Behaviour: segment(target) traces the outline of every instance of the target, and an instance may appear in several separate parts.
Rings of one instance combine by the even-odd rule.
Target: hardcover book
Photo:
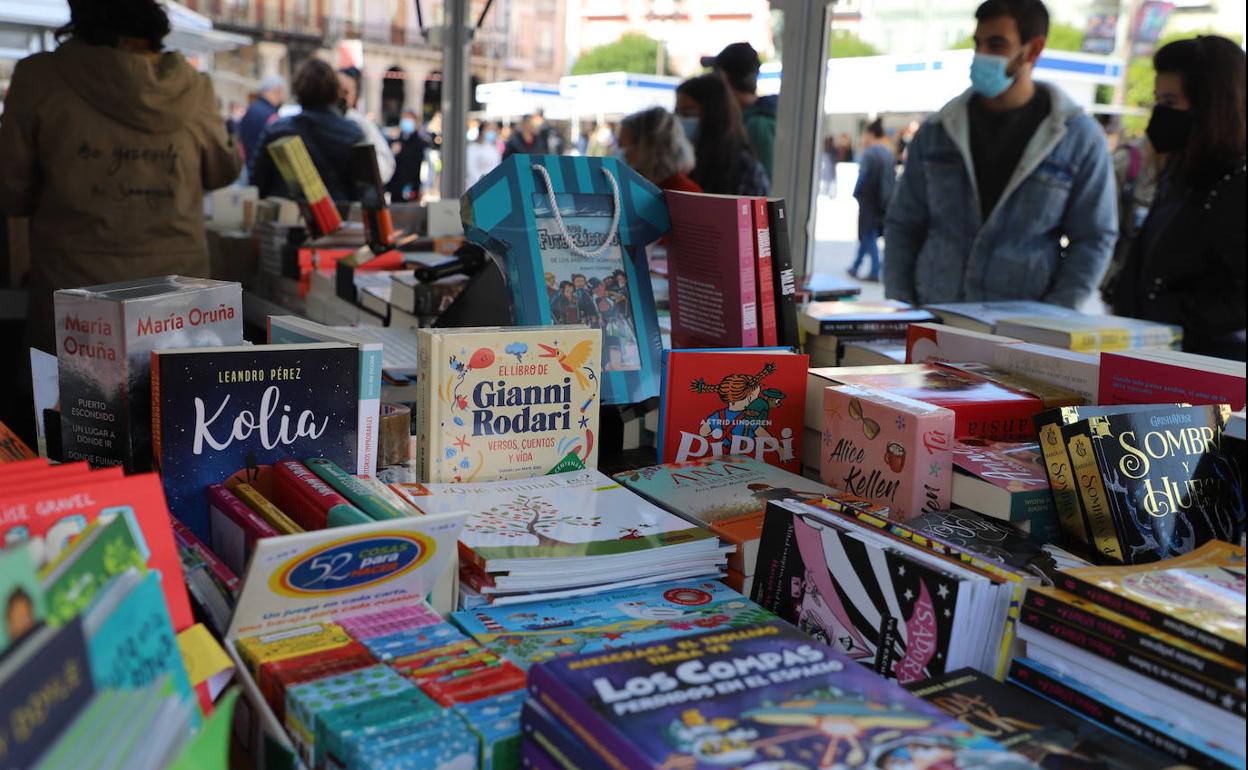
[[[848,659],[780,622],[725,633],[713,632],[681,639],[679,655],[668,642],[634,648],[626,658],[613,651],[559,659],[533,667],[528,686],[534,700],[563,723],[606,764],[637,769],[680,767],[695,770],[726,767],[771,767],[789,770],[915,766],[914,757],[923,757],[929,767],[1016,769],[1035,767],[896,686],[860,669]]]
[[[772,253],[773,281],[776,297],[778,344],[795,348],[799,343],[798,312],[796,298],[796,280],[793,266],[787,207],[784,198],[770,198],[767,205]]]
[[[681,463],[705,457],[749,456],[795,473],[801,471],[801,433],[804,410],[804,386],[809,358],[785,349],[712,349],[664,351],[658,446],[658,461]]]
[[[758,313],[759,343],[764,346],[774,346],[778,344],[776,309],[776,298],[772,263],[773,259],[768,216],[768,204],[766,198],[754,198],[751,202],[753,227],[755,235],[755,272],[758,301],[757,305]]]
[[[1069,452],[1091,544],[1103,560],[1131,564],[1149,562],[1186,553],[1213,539],[1239,543],[1244,531],[1243,472],[1235,456],[1222,450],[1223,412],[1216,406],[1173,407],[1164,411],[1131,412],[1092,417],[1061,428]]]
[[[973,438],[963,438],[955,442],[953,448],[954,471],[952,500],[953,504],[1018,525],[1039,542],[1057,542],[1061,536],[1043,456],[1036,442],[996,442]]]
[[[1098,402],[1107,405],[1157,403],[1228,404],[1232,410],[1242,410],[1245,405],[1245,363],[1162,348],[1149,348],[1102,354],[1101,359]]]
[[[451,619],[478,642],[498,652],[523,668],[554,658],[615,649],[711,631],[725,631],[772,621],[776,617],[715,580],[670,581],[578,597],[533,602],[517,607],[486,607],[454,613]]]
[[[752,214],[753,202],[747,197],[668,191],[665,195],[670,213],[672,228],[668,243],[672,346],[676,348],[755,346],[760,342],[756,272],[756,236]]]
[[[271,465],[286,459],[312,456],[329,458],[343,467],[356,467],[357,435],[359,420],[359,351],[355,346],[327,343],[296,345],[270,345],[227,348],[158,350],[152,353],[153,444],[170,509],[200,540],[209,541],[207,486],[232,480],[248,483],[263,495],[271,490]]]
[[[66,460],[89,460],[94,466],[123,465],[128,473],[149,470],[152,462],[150,376],[150,352],[159,347],[213,347],[243,343],[241,287],[236,283],[178,276],[162,277],[56,291],[55,306],[63,452]]]
[[[462,210],[466,238],[502,258],[512,296],[513,319],[517,325],[584,324],[602,330],[601,356],[602,404],[638,403],[658,394],[659,359],[662,348],[654,299],[643,247],[661,237],[670,227],[662,192],[621,162],[611,158],[519,155],[506,159],[465,193]]]
[[[419,402],[416,459],[419,478],[429,482],[477,482],[524,478],[597,465],[599,418],[603,384],[600,374],[602,331],[582,326],[543,326],[523,328],[422,329],[417,333]]]
[[[949,409],[882,391],[850,386],[837,386],[824,389],[824,417],[822,438],[821,477],[825,483],[888,509],[890,518],[901,521],[923,514],[949,509],[952,481],[952,447],[954,442],[955,414]]]
[[[671,463],[615,474],[615,480],[656,504],[715,533],[722,540],[737,546],[728,561],[729,568],[747,576],[753,576],[766,507],[769,500],[793,499],[806,501],[827,500],[832,505],[840,505],[883,516],[887,515],[887,509],[752,458],[730,456],[721,458],[704,458],[684,463]]]
[[[1142,746],[1070,713],[1021,687],[1001,683],[968,667],[926,682],[907,685],[907,689],[988,738],[1046,768],[1076,767],[1103,770],[1179,770],[1179,764],[1169,757]]]

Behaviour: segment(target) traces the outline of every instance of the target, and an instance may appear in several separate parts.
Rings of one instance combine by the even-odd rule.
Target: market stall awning
[[[23,56],[30,52],[29,43],[19,42],[18,36],[23,34],[22,41],[29,41],[29,35],[37,35],[59,28],[69,21],[70,14],[67,0],[0,0],[0,34],[10,33],[0,37],[0,56],[11,58]],[[171,0],[164,3],[173,30],[166,40],[167,47],[187,53],[198,54],[226,51],[250,44],[252,40],[248,37],[215,29],[209,18]]]

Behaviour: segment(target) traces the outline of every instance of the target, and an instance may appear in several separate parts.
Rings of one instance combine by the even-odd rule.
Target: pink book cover
[[[1203,356],[1166,351],[1125,351],[1120,353],[1103,351],[1100,359],[1098,403],[1104,405],[1189,403],[1194,405],[1227,404],[1234,410],[1245,409],[1245,375],[1210,371]],[[1225,366],[1226,361],[1218,361],[1216,365]]]
[[[951,496],[955,413],[950,409],[880,391],[852,386],[835,386],[824,389],[824,415],[821,462],[821,477],[824,483],[875,503],[888,506],[890,520],[903,521],[925,514],[949,509]]]
[[[750,198],[668,191],[666,195],[672,226],[669,238],[668,276],[671,306],[673,348],[696,347],[753,347],[758,345],[757,291],[755,279],[755,238]]]

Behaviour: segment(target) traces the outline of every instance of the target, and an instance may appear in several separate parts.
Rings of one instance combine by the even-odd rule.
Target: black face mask
[[[1190,110],[1180,110],[1158,104],[1153,110],[1146,132],[1148,139],[1158,153],[1171,153],[1181,150],[1187,145],[1194,123]]]

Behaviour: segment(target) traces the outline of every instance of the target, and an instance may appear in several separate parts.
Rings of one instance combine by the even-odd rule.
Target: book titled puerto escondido
[[[597,466],[599,404],[602,398],[600,371],[602,332],[596,328],[569,326],[432,329],[418,331],[418,372],[419,404],[427,405],[417,439],[417,466],[423,481],[440,483],[508,480]]]

